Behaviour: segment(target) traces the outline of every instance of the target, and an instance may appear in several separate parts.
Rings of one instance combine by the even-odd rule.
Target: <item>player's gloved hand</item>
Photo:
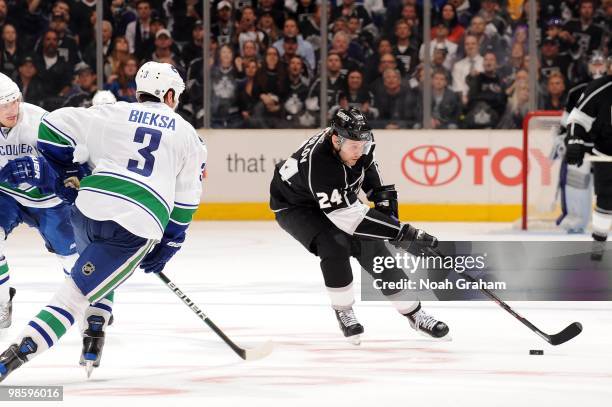
[[[78,191],[80,184],[80,180],[90,172],[86,166],[76,164],[68,168],[62,168],[61,173],[56,180],[53,191],[57,196],[65,202],[70,204],[74,203],[78,195]]]
[[[567,147],[565,155],[567,163],[571,165],[575,165],[580,166],[583,162],[585,153],[587,149],[584,144],[584,140],[580,138],[572,137],[567,137]]]
[[[389,185],[373,188],[368,195],[368,199],[374,203],[375,209],[397,220],[399,219],[398,212],[398,195],[394,185]]]
[[[437,256],[442,256],[441,252],[437,249],[438,243],[438,239],[431,235],[420,229],[417,229],[408,224],[403,224],[401,229],[396,239],[390,242],[397,247],[407,251],[414,255]]]
[[[158,273],[162,271],[167,263],[180,249],[185,238],[184,233],[180,237],[172,239],[165,236],[162,239],[154,248],[151,252],[146,255],[140,265],[145,273]]]
[[[33,186],[44,188],[52,188],[58,175],[49,166],[43,157],[26,156],[10,160],[0,171],[0,182],[6,182],[13,186],[17,186],[23,183],[27,183]]]

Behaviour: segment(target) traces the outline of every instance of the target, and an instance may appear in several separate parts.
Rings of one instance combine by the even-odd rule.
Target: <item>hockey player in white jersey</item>
[[[0,329],[11,327],[12,299],[16,291],[10,284],[9,266],[5,257],[3,247],[8,236],[19,224],[24,223],[37,229],[44,241],[47,249],[58,257],[67,275],[77,258],[74,236],[69,219],[69,206],[53,192],[53,188],[46,185],[49,179],[44,157],[40,157],[37,148],[37,137],[39,124],[46,111],[34,105],[22,102],[20,88],[8,77],[0,72],[0,123],[1,127],[0,144]]]
[[[207,153],[194,128],[173,111],[184,88],[184,84],[175,68],[168,64],[148,62],[139,69],[136,79],[138,103],[116,103],[85,108],[63,108],[47,115],[40,124],[38,148],[52,164],[59,178],[64,179],[75,168],[74,158],[87,162],[93,174],[82,179],[71,218],[73,223],[79,256],[70,276],[47,305],[30,321],[21,334],[0,356],[0,381],[17,368],[54,345],[84,312],[90,304],[94,303],[121,284],[140,266],[146,272],[160,272],[181,246],[188,226],[200,200],[202,175]],[[89,374],[98,356],[98,343],[105,337],[99,326],[93,323],[85,332],[92,345],[86,359]]]

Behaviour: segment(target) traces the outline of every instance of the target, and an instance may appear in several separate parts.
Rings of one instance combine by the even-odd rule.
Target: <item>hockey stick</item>
[[[535,326],[535,325],[515,311],[506,303],[498,297],[491,291],[483,287],[479,287],[480,290],[492,300],[518,320],[550,344],[556,346],[564,343],[574,338],[582,332],[582,324],[578,322],[574,322],[558,333],[551,335],[547,334]],[[478,282],[474,278],[466,274],[462,275],[471,282]]]
[[[163,273],[160,271],[157,275],[171,291],[172,291],[203,321],[237,354],[244,360],[250,361],[263,358],[269,355],[273,349],[273,343],[268,341],[252,349],[242,348],[229,339],[220,328],[216,326],[212,320],[184,293]]]

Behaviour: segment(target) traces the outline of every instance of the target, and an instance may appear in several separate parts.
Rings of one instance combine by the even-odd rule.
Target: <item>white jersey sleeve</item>
[[[19,109],[19,115],[17,123],[14,127],[9,129],[5,128],[1,129],[2,134],[0,137],[0,169],[9,161],[26,156],[40,156],[39,151],[37,149],[37,139],[39,124],[44,115],[48,113],[40,107],[21,101]],[[5,194],[10,196],[23,206],[37,208],[47,208],[56,206],[62,203],[61,199],[52,193],[46,193],[37,188],[25,183],[22,184],[17,187],[13,187],[8,184],[0,183],[0,194]]]
[[[76,205],[85,216],[97,220],[113,220],[136,236],[159,240],[167,227],[172,213],[179,219],[185,219],[186,213],[180,210],[175,211],[175,202],[184,203],[192,215],[199,200],[201,185],[194,182],[200,178],[200,163],[193,164],[190,160],[202,148],[193,127],[165,104],[152,102],[142,103],[130,103],[120,102],[86,108],[63,108],[50,113],[42,120],[38,143],[55,143],[58,157],[69,165],[76,155],[80,162],[86,161],[93,174],[82,179]],[[192,195],[187,195],[188,188],[193,188]]]

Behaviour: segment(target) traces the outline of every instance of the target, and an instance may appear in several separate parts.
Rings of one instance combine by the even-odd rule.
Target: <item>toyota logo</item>
[[[438,145],[423,145],[415,148],[407,152],[402,159],[402,171],[405,177],[416,184],[426,186],[440,186],[448,184],[457,178],[461,169],[461,162],[459,156],[453,151],[446,147]]]

